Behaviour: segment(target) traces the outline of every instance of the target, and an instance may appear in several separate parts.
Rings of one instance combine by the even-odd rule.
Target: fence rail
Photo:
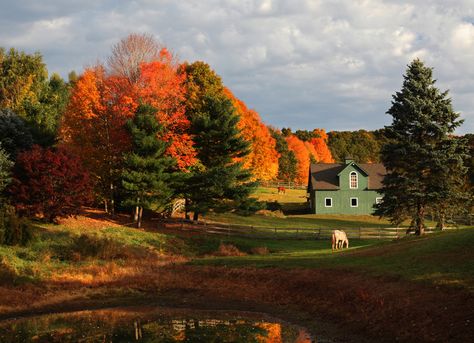
[[[315,228],[294,228],[272,227],[234,224],[225,223],[200,221],[196,222],[183,220],[179,222],[181,229],[187,229],[203,231],[210,234],[214,234],[232,236],[262,238],[291,239],[330,239],[332,234],[333,228],[325,228],[321,227]],[[367,227],[359,227],[355,228],[348,228],[340,229],[345,231],[349,239],[397,239],[406,236],[407,228],[395,228],[385,227],[381,228]],[[435,232],[435,228],[426,228],[425,233],[429,234]],[[447,230],[454,230],[457,228],[448,228]]]
[[[273,188],[284,187],[288,189],[307,189],[307,184],[301,184],[293,182],[277,181],[260,181],[260,186],[264,187]]]

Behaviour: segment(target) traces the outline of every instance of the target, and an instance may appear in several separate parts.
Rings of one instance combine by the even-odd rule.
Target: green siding
[[[372,206],[376,203],[376,198],[380,196],[378,192],[371,190],[336,190],[332,191],[314,191],[315,214],[372,214],[374,210]],[[351,207],[350,198],[357,197],[358,199],[358,207]],[[332,207],[325,207],[325,198],[327,197],[332,198]]]
[[[350,164],[339,174],[339,180],[340,190],[320,190],[312,191],[311,198],[313,211],[317,214],[351,214],[355,215],[364,214],[372,214],[374,210],[373,206],[376,202],[376,198],[381,196],[377,191],[367,189],[368,185],[368,177],[357,166]],[[358,176],[358,187],[355,189],[351,189],[349,183],[350,173],[355,171]],[[332,198],[332,207],[325,207],[325,198]],[[351,198],[358,198],[358,207],[351,207]]]

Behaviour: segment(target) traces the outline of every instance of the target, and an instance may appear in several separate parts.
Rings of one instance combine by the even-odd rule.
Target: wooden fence
[[[273,188],[284,187],[287,189],[307,189],[308,184],[301,184],[293,182],[277,181],[260,181],[260,186],[264,187]]]
[[[265,238],[288,239],[330,239],[334,228],[285,228],[258,226],[230,224],[226,223],[208,222],[201,221],[197,222],[187,221],[180,221],[180,228],[183,229],[203,231],[210,234],[244,237]],[[359,227],[357,228],[347,228],[339,229],[346,232],[349,239],[388,239],[386,240],[397,239],[406,236],[407,228],[381,228]],[[435,232],[435,228],[427,228],[424,232],[429,233]]]

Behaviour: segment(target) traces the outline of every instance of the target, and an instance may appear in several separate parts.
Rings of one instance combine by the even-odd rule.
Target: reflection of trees
[[[15,321],[0,323],[0,342],[74,342],[90,343],[95,342],[154,342],[159,343],[170,342],[263,342],[267,343],[294,342],[299,333],[295,328],[277,323],[264,322],[253,319],[217,319],[207,318],[191,319],[175,318],[152,311],[139,312],[135,311],[108,310],[88,311],[70,314],[51,315]]]

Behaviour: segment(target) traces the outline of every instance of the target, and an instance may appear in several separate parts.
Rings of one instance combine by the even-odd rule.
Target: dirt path
[[[291,270],[269,269],[209,267],[175,265],[163,267],[151,267],[112,281],[86,285],[79,282],[51,282],[40,285],[26,285],[19,287],[0,287],[0,314],[2,318],[39,313],[70,311],[88,308],[100,308],[116,305],[131,305],[156,303],[158,305],[207,309],[221,309],[263,312],[306,327],[316,336],[334,337],[338,342],[470,342],[474,334],[474,299],[471,293],[445,287],[437,287],[387,278],[376,278],[347,271],[314,270],[298,269]]]

